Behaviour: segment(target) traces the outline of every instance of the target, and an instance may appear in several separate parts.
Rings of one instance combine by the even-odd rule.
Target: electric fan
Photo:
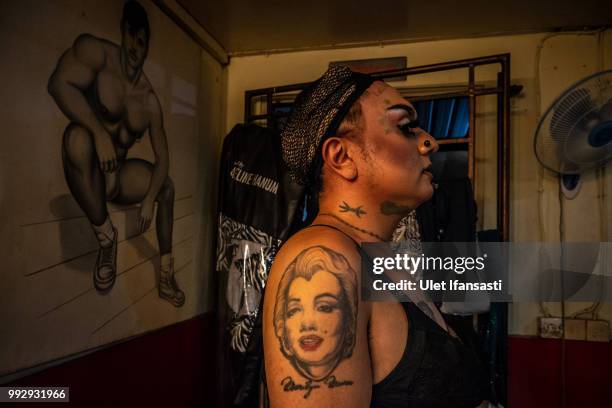
[[[588,170],[603,166],[612,156],[612,70],[607,70],[595,74],[583,79],[572,86],[556,99],[548,109],[538,125],[534,142],[535,154],[540,163],[546,168],[562,175],[578,175]]]
[[[534,139],[534,148],[537,159],[546,168],[558,174],[563,192],[567,198],[574,198],[580,184],[580,175],[588,171],[605,165],[612,157],[612,70],[606,70],[589,76],[574,84],[555,100],[539,122]],[[581,288],[592,272],[598,256],[598,250],[592,250],[588,253],[569,249],[564,257],[564,270],[544,268],[544,286],[549,286],[560,271],[565,278],[563,293],[567,297]]]

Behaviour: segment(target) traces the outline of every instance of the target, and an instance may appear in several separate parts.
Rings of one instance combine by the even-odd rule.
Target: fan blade
[[[584,117],[587,113],[593,109],[592,100],[588,91],[582,88],[578,88],[569,93],[566,97],[560,100],[553,112],[550,122],[550,133],[553,139],[558,142],[565,140],[577,121]]]

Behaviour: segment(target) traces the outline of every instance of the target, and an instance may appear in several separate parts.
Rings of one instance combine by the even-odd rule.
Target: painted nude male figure
[[[100,293],[107,293],[112,287],[116,278],[117,232],[108,214],[107,202],[129,205],[139,203],[138,229],[142,233],[148,229],[153,218],[155,201],[157,205],[156,229],[161,259],[159,296],[180,308],[186,298],[175,282],[172,254],[172,242],[174,187],[168,175],[169,157],[161,107],[153,88],[143,71],[143,65],[147,55],[150,36],[148,17],[143,7],[135,1],[127,1],[124,6],[121,24],[121,45],[86,34],[80,35],[73,44],[60,58],[48,84],[48,91],[70,121],[63,134],[62,154],[66,181],[73,196],[90,221],[100,246],[94,272],[94,285]],[[128,149],[148,131],[155,157],[155,163],[135,158],[127,158]]]

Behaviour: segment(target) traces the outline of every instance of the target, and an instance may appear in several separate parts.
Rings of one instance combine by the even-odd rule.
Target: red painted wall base
[[[217,332],[213,313],[206,313],[195,318],[111,347],[81,358],[18,380],[6,385],[21,386],[69,386],[71,403],[57,406],[131,406],[204,407],[215,406],[221,385],[220,377],[223,371],[215,367]],[[510,336],[508,343],[508,408],[562,407],[561,400],[561,341],[529,337]],[[612,407],[612,343],[599,343],[580,341],[565,341],[566,367],[566,397],[565,407]]]
[[[601,343],[569,340],[565,340],[565,404],[562,406],[562,344],[560,340],[526,337],[510,336],[508,343],[508,408],[577,407],[612,407],[612,343]]]
[[[18,380],[6,385],[19,386],[70,386],[70,404],[58,403],[57,406],[129,406],[136,407],[147,406],[156,407],[161,406],[172,407],[197,406],[202,407],[213,406],[217,380],[214,364],[214,350],[216,335],[214,331],[214,313],[206,313],[189,320],[179,323],[91,354],[81,358]]]

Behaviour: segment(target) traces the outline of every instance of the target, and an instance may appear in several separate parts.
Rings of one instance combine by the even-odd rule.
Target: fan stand
[[[606,342],[610,340],[609,332],[610,326],[608,321],[599,320],[598,312],[604,292],[600,291],[598,298],[593,301],[591,305],[570,315],[566,315],[565,300],[561,300],[561,317],[554,317],[542,301],[538,302],[542,315],[538,320],[541,337],[557,338],[568,340],[581,340]],[[560,240],[562,247],[560,259],[561,263],[560,270],[564,271],[563,262],[563,244],[567,242],[565,237],[564,200],[576,197],[582,184],[580,175],[565,175],[559,174],[559,205],[560,211],[559,228]],[[600,241],[606,241],[607,234],[604,199],[605,195],[605,168],[596,169],[596,178],[598,186],[598,193],[599,213],[604,225],[600,225]],[[566,283],[564,279],[563,272],[560,273],[561,294],[565,297]],[[597,257],[603,256],[604,263],[608,256],[605,251]]]
[[[578,174],[569,174],[565,175],[559,175],[559,181],[561,190],[563,195],[565,199],[572,200],[577,196],[580,191],[582,184],[582,177]]]

